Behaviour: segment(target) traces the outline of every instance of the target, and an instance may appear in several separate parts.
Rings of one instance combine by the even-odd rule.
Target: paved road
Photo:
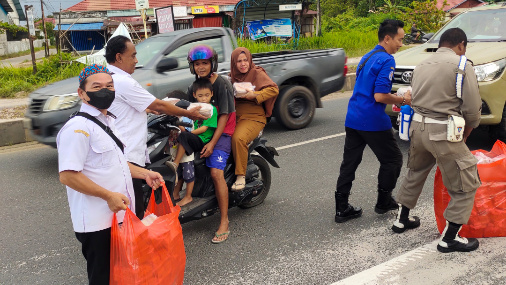
[[[273,179],[271,191],[263,204],[248,210],[230,209],[231,235],[227,242],[216,246],[210,242],[219,220],[218,215],[183,225],[187,259],[185,284],[330,284],[443,284],[506,284],[506,238],[481,239],[481,249],[472,253],[443,255],[436,252],[434,242],[438,237],[433,211],[432,194],[432,173],[414,213],[422,218],[421,228],[398,235],[389,230],[395,214],[378,215],[374,213],[377,169],[379,165],[368,148],[359,168],[350,201],[364,208],[364,217],[343,224],[333,223],[334,205],[333,193],[342,156],[344,123],[347,97],[324,102],[325,108],[317,110],[315,119],[308,128],[296,131],[286,131],[273,121],[265,130],[269,145],[278,147],[280,155],[277,159],[282,168],[272,169]],[[82,284],[86,282],[85,263],[72,230],[64,187],[59,184],[57,176],[57,152],[52,148],[29,145],[25,148],[8,149],[0,147],[0,217],[2,224],[0,235],[0,284]],[[483,134],[477,133],[470,140],[471,148],[490,148],[490,141],[482,141]],[[401,149],[406,158],[408,144],[400,141]],[[294,145],[309,140],[316,140],[310,143]]]
[[[1,60],[0,61],[0,66],[7,66],[7,67],[11,65],[15,67],[27,61],[31,62],[32,59],[30,54],[23,56]],[[44,58],[45,54],[44,50],[39,51],[35,52],[35,56],[37,60],[40,59]],[[50,47],[50,54],[52,55],[57,53],[56,49],[51,49]]]

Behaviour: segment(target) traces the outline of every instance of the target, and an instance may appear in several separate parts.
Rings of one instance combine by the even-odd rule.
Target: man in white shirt
[[[111,230],[113,214],[117,213],[118,222],[122,223],[127,206],[135,212],[135,199],[132,182],[132,177],[143,179],[152,187],[158,187],[163,180],[162,176],[158,173],[141,168],[128,163],[122,151],[123,145],[119,139],[108,133],[99,123],[114,134],[114,116],[106,110],[115,98],[113,79],[104,66],[92,65],[83,69],[79,78],[80,84],[78,91],[79,96],[83,102],[79,114],[72,118],[63,126],[58,135],[57,139],[60,181],[67,186],[67,193],[73,226],[77,239],[82,243],[82,252],[87,262],[88,279],[90,284],[109,284]]]
[[[105,56],[108,63],[108,69],[112,72],[112,76],[114,80],[116,92],[116,97],[109,110],[117,116],[116,126],[119,133],[125,140],[126,147],[125,152],[128,161],[138,166],[144,167],[150,161],[147,152],[147,119],[146,108],[161,113],[178,116],[185,116],[194,120],[207,119],[199,113],[200,107],[187,110],[177,107],[169,102],[157,99],[139,84],[131,75],[134,73],[137,62],[135,45],[125,36],[116,36],[109,40],[107,44]],[[142,186],[142,181],[135,179],[133,181],[136,200],[136,213],[138,217],[142,217],[144,212],[144,208]]]

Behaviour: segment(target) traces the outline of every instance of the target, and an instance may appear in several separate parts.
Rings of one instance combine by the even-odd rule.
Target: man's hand
[[[200,154],[201,154],[201,157],[209,157],[213,152],[215,145],[214,143],[210,142],[209,141],[203,148]]]
[[[145,180],[149,186],[155,189],[157,189],[163,182],[164,184],[164,180],[160,173],[152,171],[147,171],[149,172],[146,172]]]
[[[124,195],[120,193],[114,192],[110,192],[106,199],[105,199],[108,204],[109,208],[112,212],[116,213],[121,210],[126,210],[130,203],[129,199]]]
[[[185,116],[195,121],[198,120],[202,120],[209,119],[201,114],[200,113],[200,109],[203,107],[199,106],[188,110],[189,113]]]
[[[405,105],[410,105],[411,107],[411,101],[412,97],[411,95],[411,91],[408,90],[405,94],[404,97],[405,101]]]
[[[463,139],[465,143],[467,139],[470,135],[473,129],[474,128],[466,127],[464,128]]]

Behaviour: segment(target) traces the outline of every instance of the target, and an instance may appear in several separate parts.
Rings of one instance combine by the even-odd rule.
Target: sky
[[[60,3],[62,11],[63,10],[76,4],[84,0],[43,0],[44,4],[44,12],[45,16],[51,15],[55,12],[58,12],[60,9]],[[41,0],[19,0],[24,12],[24,5],[33,5],[34,9],[34,14],[36,18],[41,18]]]

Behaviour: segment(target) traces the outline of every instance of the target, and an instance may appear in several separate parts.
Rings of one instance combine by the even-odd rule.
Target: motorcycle
[[[420,31],[420,35],[417,40],[413,35],[409,34],[405,34],[404,38],[403,39],[403,44],[408,45],[414,43],[425,43],[432,37],[434,33],[428,33],[426,34],[422,31]]]
[[[231,153],[224,170],[225,181],[229,189],[229,208],[237,206],[244,209],[254,207],[262,203],[269,193],[271,182],[271,173],[269,164],[276,168],[280,168],[273,156],[279,156],[275,148],[266,145],[267,140],[259,135],[249,146],[245,188],[240,191],[232,191],[231,187],[235,180],[235,169],[234,160]],[[148,151],[151,162],[146,168],[160,173],[163,177],[171,198],[174,204],[173,194],[176,174],[165,163],[172,158],[169,151],[174,144],[180,130],[178,126],[192,126],[180,121],[178,117],[165,115],[149,115],[148,122]],[[195,181],[191,202],[181,207],[179,218],[180,222],[183,223],[211,216],[219,210],[213,182],[209,169],[205,163],[205,158],[201,158],[199,153],[194,153]],[[143,186],[145,206],[149,201],[152,189],[145,183]],[[155,191],[155,199],[156,203],[161,203],[161,187]],[[185,108],[189,107],[189,101],[181,100],[175,105]]]

